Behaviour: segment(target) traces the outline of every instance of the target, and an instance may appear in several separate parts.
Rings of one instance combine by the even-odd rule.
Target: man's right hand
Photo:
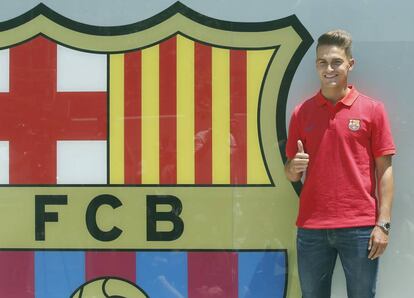
[[[297,181],[301,179],[302,175],[303,172],[307,169],[309,161],[309,156],[304,150],[303,144],[300,139],[297,142],[298,150],[294,158],[288,161],[285,168],[288,179],[292,181]]]
[[[307,169],[309,161],[309,154],[305,153],[303,145],[300,139],[297,142],[298,150],[294,158],[291,160],[290,165],[290,170],[294,173],[299,174],[297,173],[302,173]]]

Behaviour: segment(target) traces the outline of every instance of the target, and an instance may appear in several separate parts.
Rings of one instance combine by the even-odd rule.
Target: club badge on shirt
[[[356,131],[360,129],[360,120],[358,119],[350,119],[349,121],[348,128],[352,131]]]

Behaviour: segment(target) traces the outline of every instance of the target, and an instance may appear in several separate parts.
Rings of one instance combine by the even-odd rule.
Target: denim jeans
[[[297,234],[298,268],[302,293],[304,298],[329,298],[331,294],[331,284],[332,276],[337,256],[339,255],[345,274],[346,279],[348,298],[368,298],[375,297],[375,292],[378,267],[378,259],[372,260],[368,259],[368,243],[373,227],[363,227],[361,228],[323,229],[305,229],[299,228]]]

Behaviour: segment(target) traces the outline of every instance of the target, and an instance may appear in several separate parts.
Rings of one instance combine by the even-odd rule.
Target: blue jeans
[[[368,259],[368,244],[373,227],[363,227],[361,228],[325,229],[305,229],[299,228],[297,234],[298,265],[300,281],[302,292],[304,298],[329,298],[331,294],[331,284],[332,276],[338,253],[345,273],[348,297],[351,298],[368,298],[375,297],[375,292],[378,268],[378,259],[372,260]]]

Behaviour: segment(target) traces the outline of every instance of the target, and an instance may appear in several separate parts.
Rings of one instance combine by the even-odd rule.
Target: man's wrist
[[[299,173],[295,171],[294,167],[290,164],[289,163],[288,170],[290,178],[290,179],[292,182],[296,182],[300,180],[302,176],[302,174],[300,171]]]
[[[296,175],[295,174],[293,170],[292,161],[293,160],[288,160],[285,166],[285,171],[286,175],[290,181],[293,181]]]
[[[391,222],[386,220],[379,220],[378,222],[377,220],[376,226],[380,227],[381,229],[382,230],[388,235],[390,231],[391,227]]]

